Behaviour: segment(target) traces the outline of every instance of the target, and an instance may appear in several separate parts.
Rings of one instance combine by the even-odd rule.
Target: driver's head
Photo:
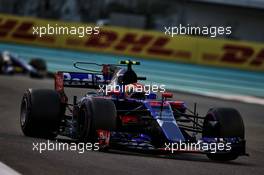
[[[11,56],[10,52],[6,51],[2,52],[1,56],[3,59],[4,63],[8,63],[6,64],[11,63]]]
[[[126,85],[129,84],[137,83],[137,77],[136,73],[132,70],[127,70],[124,74],[122,78],[122,83]]]
[[[112,65],[103,65],[102,72],[103,75],[105,80],[111,80],[115,72],[115,67]]]

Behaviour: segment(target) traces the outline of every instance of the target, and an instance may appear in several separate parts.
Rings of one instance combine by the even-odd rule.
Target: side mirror
[[[137,80],[146,80],[146,77],[137,77]]]
[[[174,96],[172,95],[174,94],[170,93],[166,92],[168,93],[162,93],[162,98],[172,98]]]
[[[149,95],[146,95],[147,99],[156,99],[157,97],[158,96],[154,93],[150,93]]]

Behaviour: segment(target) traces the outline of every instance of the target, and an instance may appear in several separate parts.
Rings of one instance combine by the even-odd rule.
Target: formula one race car
[[[161,93],[146,93],[145,85],[139,83],[138,80],[146,80],[146,78],[137,76],[131,65],[139,65],[139,62],[131,61],[122,61],[117,65],[76,62],[74,67],[87,71],[77,72],[64,72],[60,71],[55,74],[55,90],[43,89],[28,89],[25,93],[22,99],[20,121],[22,130],[25,136],[46,138],[49,139],[61,135],[69,137],[80,142],[98,143],[101,150],[115,149],[142,150],[147,152],[164,153],[186,152],[206,154],[210,159],[224,161],[236,159],[239,156],[246,155],[245,146],[245,138],[243,121],[238,111],[232,108],[211,108],[205,117],[198,116],[195,105],[193,112],[187,108],[183,101],[172,100],[172,93],[162,91]],[[76,95],[73,98],[73,103],[70,104],[64,89],[65,87],[78,88],[97,89],[97,91],[89,92],[78,100]],[[102,66],[102,71],[90,70],[79,66],[81,64],[97,66]],[[130,87],[138,88],[136,90]],[[161,96],[159,100],[158,95]]]
[[[27,63],[19,57],[17,55],[9,53],[8,51],[2,51],[4,52],[0,53],[0,74],[8,75],[17,74],[27,74],[35,78],[41,78],[45,77],[47,73],[47,69],[46,62],[43,60],[38,58],[34,59],[33,59],[28,63]]]

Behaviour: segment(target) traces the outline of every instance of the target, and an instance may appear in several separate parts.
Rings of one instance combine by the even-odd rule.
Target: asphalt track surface
[[[219,162],[211,162],[205,155],[183,154],[178,154],[171,156],[155,156],[128,152],[112,151],[109,153],[105,153],[94,151],[87,151],[82,154],[70,151],[64,152],[48,151],[40,154],[38,151],[32,151],[33,146],[32,142],[44,142],[47,140],[25,137],[22,133],[19,124],[19,109],[21,98],[26,88],[53,88],[53,81],[49,80],[35,80],[25,77],[16,76],[12,77],[6,76],[0,76],[0,161],[22,174],[39,174],[37,175],[47,174],[51,175],[56,174],[109,174],[114,175],[139,174],[196,174],[223,174],[227,175],[230,174],[234,175],[263,174],[264,170],[264,106],[216,99],[188,94],[175,93],[174,97],[181,100],[185,100],[191,107],[194,102],[198,102],[198,110],[199,114],[204,115],[210,107],[219,106],[221,107],[226,106],[237,108],[243,117],[246,129],[247,151],[250,155],[249,158],[245,156],[233,161],[227,163]],[[77,92],[73,93],[83,94],[83,91]]]

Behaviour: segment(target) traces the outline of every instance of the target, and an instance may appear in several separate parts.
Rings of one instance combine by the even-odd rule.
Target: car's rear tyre
[[[202,136],[204,137],[221,138],[225,138],[238,137],[242,139],[244,139],[245,135],[243,119],[237,110],[232,108],[213,108],[208,111],[208,112],[205,118],[203,126],[203,131]],[[221,161],[227,161],[236,159],[239,155],[238,153],[234,152],[230,151],[232,152],[224,153],[211,153],[207,154],[207,157],[212,160]]]
[[[56,132],[58,131],[59,124],[61,116],[61,105],[59,96],[57,92],[53,90],[45,89],[40,89],[36,90],[28,89],[24,94],[21,105],[20,118],[20,124],[24,135],[32,137],[47,138],[53,138],[57,136]]]
[[[29,63],[32,67],[36,69],[37,73],[37,75],[33,74],[31,74],[32,77],[41,78],[45,77],[47,74],[47,67],[46,63],[43,59],[35,58],[36,59],[32,59]]]
[[[116,129],[116,121],[117,114],[115,105],[111,100],[100,98],[92,98],[84,101],[80,109],[80,112],[78,117],[79,129],[80,137],[79,135],[79,140],[85,142],[95,142],[97,138],[97,130],[100,129],[110,131],[112,131]]]

